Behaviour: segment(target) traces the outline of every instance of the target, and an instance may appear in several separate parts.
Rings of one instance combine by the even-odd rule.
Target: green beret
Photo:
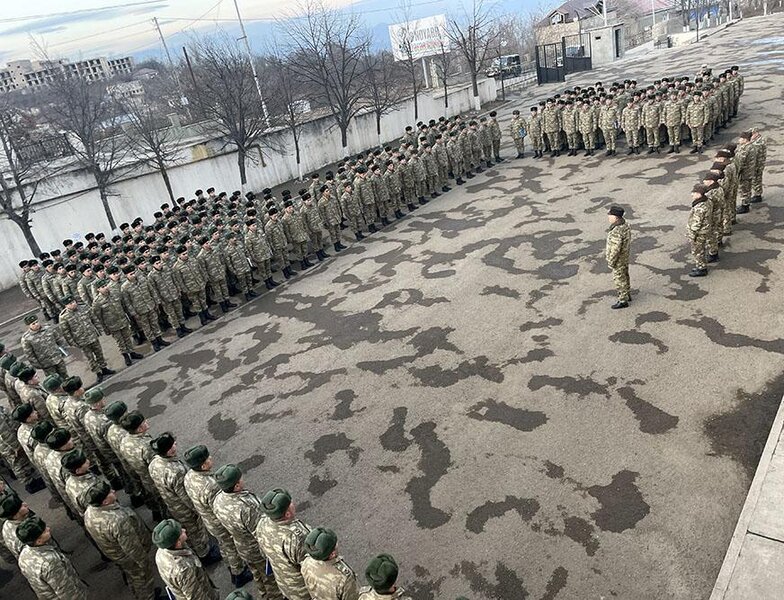
[[[164,549],[168,549],[175,545],[181,534],[182,528],[179,522],[173,519],[166,519],[157,524],[152,533],[152,542],[159,548]]]
[[[253,597],[247,592],[243,590],[236,590],[227,595],[225,600],[253,600]]]
[[[28,367],[28,365],[21,361],[17,361],[10,367],[9,372],[13,377],[18,377],[21,371]]]
[[[225,492],[231,491],[242,476],[242,472],[240,468],[232,464],[228,464],[221,467],[215,471],[215,479],[221,489]]]
[[[86,462],[87,458],[82,450],[78,448],[75,448],[63,454],[60,461],[62,466],[63,467],[72,473]]]
[[[365,574],[368,582],[376,592],[383,593],[388,592],[396,582],[398,574],[398,566],[394,558],[388,554],[380,554],[371,560],[366,569]]]
[[[34,439],[39,442],[45,442],[47,437],[54,429],[53,423],[47,420],[40,421],[31,429],[31,434]]]
[[[17,376],[22,382],[27,383],[35,376],[36,372],[35,368],[28,365],[26,365],[20,369]]]
[[[24,321],[25,325],[29,325],[38,321],[38,316],[35,314],[28,314],[24,319]]]
[[[79,389],[83,387],[82,379],[78,376],[71,376],[62,381],[62,388],[66,393],[71,394],[75,392]]]
[[[62,386],[62,378],[57,374],[50,374],[42,381],[42,386],[47,392],[51,393]]]
[[[127,405],[123,401],[117,400],[112,402],[104,408],[104,415],[111,421],[116,424],[118,424],[120,419],[126,414],[127,410]]]
[[[34,411],[34,407],[28,403],[23,403],[18,406],[14,409],[12,413],[12,417],[17,421],[21,423],[25,421],[32,413]]]
[[[29,516],[18,525],[16,530],[16,534],[19,540],[28,545],[31,545],[42,535],[46,528],[46,524],[40,517],[34,516]]]
[[[8,354],[3,357],[0,361],[0,368],[7,370],[16,362],[16,357],[12,354]]]
[[[63,428],[55,428],[46,438],[45,442],[51,449],[58,449],[67,443],[71,438],[70,432]]]
[[[200,467],[209,457],[209,452],[206,446],[202,445],[197,445],[188,449],[184,454],[184,460],[189,467],[196,469]]]
[[[103,480],[99,480],[84,492],[84,498],[87,503],[92,506],[100,506],[106,498],[111,490],[109,483]]]
[[[18,513],[22,506],[22,500],[14,493],[7,493],[0,500],[0,518],[9,519]]]
[[[163,456],[173,447],[176,440],[174,436],[169,432],[165,432],[150,441],[150,446],[158,455]]]
[[[331,530],[321,527],[317,527],[310,532],[305,539],[304,543],[304,547],[307,553],[313,558],[317,560],[327,560],[337,545],[337,535]]]
[[[95,283],[96,289],[98,288],[105,287],[109,285],[109,280],[105,279],[97,279]]]
[[[145,420],[144,416],[138,411],[132,411],[125,414],[120,420],[119,424],[128,432],[132,432],[138,429]]]
[[[262,501],[263,508],[267,516],[274,520],[278,520],[283,517],[291,503],[291,497],[288,491],[280,488],[276,488],[269,491],[263,496]]]
[[[61,303],[62,301],[62,305],[66,305],[71,303],[75,301],[72,295],[67,295],[62,298]]]
[[[101,387],[96,386],[86,391],[83,396],[83,400],[87,403],[92,405],[95,404],[104,398],[104,393]]]

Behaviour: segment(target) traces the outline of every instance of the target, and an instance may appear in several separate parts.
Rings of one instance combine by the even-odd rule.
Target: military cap
[[[726,169],[727,165],[726,163],[718,162],[714,162],[711,166],[711,170],[716,170],[723,171]]]
[[[79,376],[71,376],[62,381],[62,388],[65,392],[70,394],[75,392],[84,386],[82,380]]]
[[[138,411],[134,410],[125,414],[120,420],[119,423],[126,431],[131,432],[136,431],[142,424],[145,420],[145,417]]]
[[[54,425],[49,421],[40,421],[32,428],[31,433],[32,436],[36,441],[44,443],[49,434],[54,430]]]
[[[702,180],[705,181],[703,180],[715,181],[719,179],[719,174],[714,173],[709,171],[702,176]]]
[[[365,571],[365,575],[368,582],[376,592],[382,593],[387,592],[391,589],[397,579],[398,573],[398,566],[394,558],[388,554],[379,554],[370,561]]]
[[[32,545],[44,532],[46,528],[46,524],[40,517],[34,516],[29,516],[17,526],[16,533],[19,540],[28,545]]]
[[[35,368],[28,365],[24,365],[20,370],[17,376],[22,382],[27,383],[35,376],[36,372]]]
[[[45,268],[50,266],[54,264],[52,260],[48,258],[47,259],[43,259],[42,264]]]
[[[240,468],[233,464],[228,464],[221,467],[215,471],[215,480],[224,492],[230,492],[242,477],[242,472]]]
[[[282,518],[291,504],[292,500],[289,492],[281,488],[276,488],[267,492],[262,499],[262,505],[265,512],[272,520],[278,520]]]
[[[77,270],[77,266],[74,264],[69,264],[65,266],[65,271],[68,272],[73,272]],[[74,255],[77,253],[73,252],[71,253],[69,250],[69,257],[70,255]]]
[[[291,191],[289,189],[285,189],[281,191],[281,196],[284,197],[284,198],[292,195]]]
[[[72,295],[67,295],[62,298],[62,302],[64,306],[70,304],[75,301],[75,300]]]
[[[285,208],[292,207],[293,205],[293,204],[292,200],[288,199],[283,202],[284,209]]]
[[[273,206],[274,207],[269,208],[268,210],[268,214],[271,216],[277,214],[278,214],[278,209]]]
[[[0,500],[0,518],[9,519],[18,513],[22,506],[23,502],[15,493],[6,493]]]
[[[29,366],[25,363],[20,361],[15,361],[12,365],[8,370],[10,374],[14,377],[18,377],[23,370]]]
[[[613,215],[619,217],[623,217],[625,211],[622,207],[615,205],[614,205],[609,208],[608,213],[609,215]]]
[[[63,455],[60,460],[62,467],[73,473],[86,462],[87,458],[82,450],[78,448],[74,448]]]
[[[106,287],[109,285],[109,281],[106,279],[99,279],[95,282],[96,288],[101,288]]]
[[[193,469],[198,469],[209,457],[209,452],[206,446],[202,445],[197,445],[186,450],[183,457],[186,464]]]
[[[104,408],[104,415],[111,421],[117,425],[122,416],[126,414],[127,410],[127,406],[122,400],[117,400],[112,402]]]
[[[717,157],[728,158],[732,158],[733,154],[734,153],[727,149],[722,149],[717,152]],[[1,363],[0,366],[2,366]]]
[[[156,525],[152,533],[152,541],[158,548],[165,549],[172,548],[177,542],[182,532],[182,527],[180,523],[173,519],[165,519]]]
[[[55,249],[50,252],[51,256],[56,257],[60,256],[61,255],[61,251],[59,249]]]
[[[0,359],[0,367],[6,370],[10,369],[11,366],[16,363],[16,357],[12,354],[8,354]]]
[[[112,488],[108,482],[103,480],[99,480],[87,489],[84,495],[85,501],[92,506],[100,506],[108,495]]]
[[[155,452],[161,456],[163,456],[174,446],[176,439],[170,432],[165,432],[150,441],[150,446]]]
[[[24,319],[24,324],[29,325],[38,321],[38,316],[35,314],[28,314]]]
[[[703,184],[701,183],[700,183],[693,185],[692,192],[702,194],[704,195],[707,191],[707,187]]]
[[[12,417],[17,421],[21,423],[25,421],[29,417],[30,417],[34,410],[32,404],[26,402],[21,404],[14,409],[12,413]]]
[[[321,527],[317,527],[310,532],[305,539],[304,543],[304,547],[307,553],[313,558],[317,560],[327,560],[337,545],[337,536],[334,531]]]
[[[52,430],[46,438],[45,442],[51,449],[59,449],[71,440],[71,435],[69,431],[59,427]]]
[[[253,600],[252,596],[247,592],[243,590],[234,590],[227,596],[225,600]]]
[[[96,386],[86,391],[83,396],[83,400],[87,403],[92,405],[95,404],[104,398],[104,393],[101,387]]]

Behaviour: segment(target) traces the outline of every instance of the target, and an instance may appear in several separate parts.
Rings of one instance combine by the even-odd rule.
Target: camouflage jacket
[[[151,437],[147,434],[133,434],[126,432],[126,435],[122,438],[120,449],[121,453],[121,457],[143,483],[145,488],[151,491],[157,489],[148,471],[148,466],[154,457],[155,454],[150,445]]]
[[[751,145],[755,146],[756,150],[755,163],[755,169],[761,171],[764,167],[766,162],[767,152],[767,145],[765,136],[760,135],[757,139],[752,142]]]
[[[599,125],[601,129],[614,129],[618,120],[618,109],[616,105],[612,104],[610,105],[604,105],[600,108],[599,117]]]
[[[105,463],[110,463],[119,462],[115,452],[110,445],[107,439],[107,434],[111,423],[103,413],[99,410],[88,409],[82,419],[85,430],[92,441],[95,450],[102,458]]]
[[[661,105],[657,102],[650,103],[646,102],[642,107],[641,118],[642,125],[647,128],[656,129],[661,123]]]
[[[491,116],[488,126],[490,130],[491,140],[494,141],[500,141],[502,137],[502,132],[499,124],[495,118]]]
[[[87,510],[88,504],[85,498],[85,493],[95,484],[102,481],[108,484],[108,481],[101,475],[97,475],[89,471],[82,475],[74,475],[63,468],[63,473],[66,478],[65,485],[66,492],[72,505],[78,508],[80,516]]]
[[[540,136],[543,131],[543,122],[541,114],[537,113],[536,115],[531,115],[527,120],[527,131],[529,136]]]
[[[662,111],[662,122],[669,127],[678,127],[684,120],[683,108],[680,102],[676,100],[676,101],[669,100],[664,103]]]
[[[712,203],[712,226],[721,229],[722,225],[721,221],[722,217],[722,210],[724,206],[724,190],[720,185],[707,191],[706,195]]]
[[[17,440],[22,449],[28,457],[31,462],[38,467],[37,460],[34,455],[35,448],[38,443],[32,436],[32,431],[33,425],[25,423],[21,423],[16,433]]]
[[[375,172],[369,180],[373,190],[373,194],[377,202],[383,204],[389,202],[389,190],[383,173]]]
[[[578,131],[577,124],[578,124],[577,117],[577,109],[573,106],[566,106],[561,113],[562,121],[562,130],[568,134],[573,134]]]
[[[183,484],[185,491],[195,510],[203,520],[208,531],[214,535],[217,533],[226,529],[215,515],[213,508],[213,502],[215,498],[221,490],[216,481],[212,473],[189,469],[185,475],[183,480]]]
[[[757,159],[758,147],[749,141],[748,143],[739,144],[736,151],[736,158],[738,162],[738,176],[740,181],[744,181],[752,179],[754,174]]]
[[[42,291],[45,297],[51,302],[57,306],[61,306],[61,291],[56,281],[56,276],[52,273],[48,271],[45,271],[41,278]]]
[[[129,326],[129,322],[121,301],[119,297],[109,294],[104,295],[99,293],[96,297],[93,303],[92,308],[93,313],[103,329],[107,333],[118,331]]]
[[[578,128],[581,133],[589,133],[595,130],[594,114],[590,107],[586,109],[580,109],[577,114],[577,118]]]
[[[4,406],[0,406],[0,453],[3,457],[16,456],[21,449],[17,436],[17,423],[11,417]]]
[[[626,132],[634,131],[639,129],[641,125],[641,112],[639,107],[630,105],[627,105],[624,109],[621,115],[621,123],[622,129]]]
[[[43,369],[51,367],[63,362],[64,358],[59,347],[66,347],[66,342],[57,326],[43,326],[39,331],[35,332],[29,330],[22,335],[21,342],[21,346],[30,365],[37,369]]]
[[[155,557],[156,565],[162,580],[171,591],[175,598],[187,600],[218,600],[218,594],[202,565],[200,560],[192,550],[188,548],[176,549],[157,549]]]
[[[181,522],[190,522],[198,519],[196,512],[184,486],[184,478],[188,468],[177,458],[154,456],[148,466],[150,476],[159,494],[170,510],[171,516]]]
[[[152,268],[146,281],[149,288],[155,297],[157,302],[173,302],[180,299],[181,292],[177,285],[176,278],[174,272],[171,268],[165,266],[159,270]]]
[[[329,226],[338,226],[341,222],[341,217],[340,208],[336,199],[333,193],[328,196],[322,195],[318,202],[318,210],[324,223]]]
[[[22,402],[31,404],[39,414],[40,420],[49,419],[50,415],[46,401],[47,395],[43,389],[37,386],[26,384],[20,382],[19,391],[19,396]]]
[[[81,302],[81,298],[79,294],[78,283],[79,285],[79,278],[66,275],[61,281],[62,297],[70,296],[78,302]]]
[[[78,398],[67,396],[62,403],[62,413],[66,420],[67,424],[67,429],[72,433],[75,443],[80,446],[91,461],[95,462],[96,449],[92,439],[86,429],[83,421],[84,417],[89,411],[89,407],[85,402]]]
[[[21,521],[15,521],[9,519],[2,523],[2,541],[14,557],[18,560],[20,554],[25,545],[16,535],[16,530]]]
[[[402,188],[407,189],[413,189],[415,186],[414,172],[411,164],[407,162],[404,164],[399,164],[397,168],[400,174],[400,179]],[[459,150],[459,146],[457,142],[453,142],[454,146]],[[462,154],[458,155],[462,157]]]
[[[133,317],[143,314],[147,314],[156,310],[157,303],[153,294],[147,282],[137,278],[136,281],[125,280],[121,287],[121,291],[122,303],[127,313]]]
[[[95,293],[92,285],[96,282],[96,278],[94,276],[89,278],[83,275],[79,280],[77,286],[78,297],[83,304],[90,306],[94,300]]]
[[[47,297],[45,296],[42,284],[42,277],[43,273],[40,269],[36,270],[31,269],[25,276],[27,287],[32,297],[40,301]]]
[[[373,188],[372,183],[368,176],[365,176],[356,178],[355,182],[354,191],[360,200],[362,206],[369,206],[375,203],[374,191]]]
[[[706,196],[701,199],[693,201],[691,211],[688,220],[688,234],[691,239],[707,236],[711,232],[713,208],[711,200]]]
[[[704,102],[699,101],[690,103],[686,112],[685,121],[686,125],[690,127],[702,127],[709,121],[707,108]]]
[[[286,231],[280,218],[276,221],[270,220],[265,227],[265,233],[266,233],[270,248],[273,250],[284,251],[287,247],[288,243]]]
[[[232,244],[227,244],[225,251],[226,268],[234,275],[243,275],[249,273],[251,270],[251,266],[242,244],[236,241]]]
[[[77,305],[77,308],[73,311],[67,308],[61,311],[58,324],[65,340],[69,345],[80,347],[96,342],[99,338],[101,325],[96,318],[94,314],[88,308]]]
[[[421,158],[421,159],[425,167],[426,172],[428,177],[432,178],[437,177],[438,173],[438,164],[435,155],[431,152],[433,151],[427,152],[427,150]]]
[[[607,234],[605,255],[609,268],[617,268],[629,265],[630,244],[631,238],[631,230],[625,220],[610,227]]]
[[[542,111],[542,121],[543,131],[552,133],[560,130],[560,116],[556,106],[546,106]]]
[[[87,586],[81,579],[70,561],[61,551],[51,544],[45,544],[41,546],[26,546],[22,549],[18,561],[18,566],[39,600],[87,600]]]
[[[520,116],[516,116],[512,118],[509,128],[510,134],[513,139],[522,139],[525,137],[527,126],[525,119]]]
[[[49,449],[51,451],[45,455],[45,461],[43,465],[56,489],[63,500],[75,514],[81,514],[81,512],[68,495],[66,491],[66,482],[68,473],[62,468],[61,459],[65,452]]]
[[[362,207],[359,196],[353,188],[351,192],[345,189],[341,197],[341,202],[345,215],[356,217],[362,214]]]
[[[450,164],[453,169],[457,167],[458,163],[462,160],[462,154],[459,142],[454,138],[450,138],[445,147],[448,159]],[[404,176],[401,169],[401,184],[405,185]]]
[[[314,201],[309,207],[305,202],[300,210],[300,214],[306,229],[309,234],[314,234],[321,231],[324,227],[324,223],[321,217],[318,206]]]
[[[408,595],[404,588],[397,586],[395,592],[390,594],[380,593],[373,590],[369,585],[361,588],[360,587],[359,600],[412,600],[411,596]]]
[[[197,257],[199,263],[203,271],[206,275],[208,281],[220,281],[226,277],[226,262],[223,253],[217,248],[202,248]]]
[[[492,145],[493,140],[491,131],[487,123],[479,126],[478,132],[479,140],[482,146],[488,146]]]
[[[321,561],[308,556],[302,561],[301,572],[311,596],[319,600],[357,600],[359,592],[356,575],[340,556],[326,561]]]
[[[204,290],[206,283],[206,277],[196,259],[190,257],[185,261],[178,259],[173,268],[176,283],[183,293],[196,293]]]
[[[263,562],[264,558],[255,536],[256,529],[263,513],[261,503],[257,496],[251,492],[244,490],[239,492],[231,493],[220,491],[213,501],[213,509],[216,516],[225,529],[228,530],[234,540],[239,555],[248,564],[258,564]]]
[[[307,555],[304,549],[304,541],[311,529],[306,524],[298,519],[293,519],[286,521],[274,521],[265,515],[259,521],[256,531],[256,535],[259,545],[271,564],[277,584],[284,596],[289,600],[311,600],[300,570],[301,563]]]
[[[68,429],[68,424],[65,413],[65,406],[69,396],[63,392],[55,394],[49,394],[45,400],[46,406],[51,419],[57,427]]]
[[[251,260],[256,264],[271,259],[272,253],[265,232],[260,226],[255,232],[248,230],[245,234],[245,247]]]
[[[391,170],[388,169],[383,173],[382,178],[387,190],[388,199],[395,201],[401,198],[402,184],[401,178],[399,170],[394,168]],[[445,154],[444,155],[446,162],[445,167],[449,164]]]
[[[409,166],[413,175],[415,181],[421,182],[425,180],[426,176],[426,170],[421,156],[411,157],[411,159],[409,162]],[[470,145],[468,151],[470,155]],[[470,138],[466,137],[465,139],[467,140]]]
[[[87,506],[84,516],[85,528],[102,552],[111,560],[121,565],[136,564],[145,564],[149,559],[149,552],[152,546],[150,533],[140,517],[131,509],[116,502],[110,505],[102,506]]]
[[[434,156],[439,167],[443,168],[447,168],[449,164],[449,159],[445,143],[442,141],[435,144],[432,149],[433,156]],[[385,176],[389,174],[389,170],[385,174]],[[399,193],[399,187],[398,190]]]

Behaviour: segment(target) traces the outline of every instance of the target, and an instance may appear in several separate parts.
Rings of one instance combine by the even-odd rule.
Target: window
[[[564,22],[564,15],[560,13],[556,12],[551,16],[551,25],[554,25],[559,24]]]

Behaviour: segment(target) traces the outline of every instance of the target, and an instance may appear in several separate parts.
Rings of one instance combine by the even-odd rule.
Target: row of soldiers
[[[691,139],[693,153],[702,152],[703,146],[711,140],[718,129],[726,127],[737,114],[739,101],[744,89],[744,79],[736,65],[716,75],[704,64],[692,82],[688,76],[658,80],[644,89],[638,89],[636,80],[614,83],[606,90],[601,82],[585,88],[578,86],[542,101],[530,108],[530,116],[526,119],[515,109],[509,129],[520,159],[524,156],[526,136],[530,141],[535,157],[543,157],[544,152],[551,152],[551,156],[560,156],[561,149],[568,148],[568,156],[576,156],[580,148],[585,150],[584,156],[592,156],[597,148],[606,146],[605,156],[615,155],[618,135],[625,134],[629,154],[639,154],[641,147],[648,145],[648,154],[659,153],[662,146],[669,145],[669,153],[679,153],[682,140]]]
[[[694,185],[691,194],[692,207],[688,219],[688,234],[695,266],[688,274],[693,277],[702,277],[708,274],[708,263],[719,262],[719,248],[724,245],[724,237],[732,235],[736,214],[749,213],[750,204],[763,202],[763,177],[767,153],[766,139],[756,127],[741,133],[737,143],[731,143],[718,150],[708,171],[701,176],[700,182]],[[736,204],[739,197],[741,204]]]
[[[274,487],[260,498],[246,487],[241,468],[230,463],[217,469],[206,446],[193,446],[180,455],[175,436],[167,432],[152,438],[146,418],[138,411],[130,411],[123,401],[109,402],[100,386],[85,390],[80,379],[51,374],[42,382],[47,398],[15,406],[12,415],[18,447],[43,478],[53,498],[84,531],[104,559],[119,567],[133,599],[151,600],[165,597],[156,588],[150,553],[153,545],[157,548],[154,559],[160,577],[176,600],[216,600],[218,594],[204,567],[226,560],[233,585],[238,589],[255,580],[259,598],[298,600],[354,600],[409,599],[402,588],[396,587],[398,565],[390,555],[375,556],[365,571],[369,586],[360,589],[355,572],[338,553],[337,536],[331,529],[310,526],[297,517],[295,502],[287,490]],[[0,516],[3,544],[39,599],[86,600],[88,587],[53,538],[47,525],[3,482],[0,486]],[[135,509],[146,504],[157,523],[151,533]],[[118,501],[118,489],[124,489],[130,497],[130,507]],[[251,598],[246,592],[235,592],[229,598]]]

